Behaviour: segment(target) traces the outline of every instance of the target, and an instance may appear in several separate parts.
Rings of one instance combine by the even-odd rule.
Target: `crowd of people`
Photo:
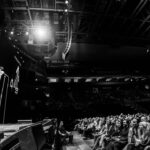
[[[98,117],[90,118],[78,119],[78,121],[76,125],[75,126],[74,130],[78,131],[81,134],[86,138],[94,138],[94,144],[92,145],[92,149],[95,150],[99,149],[100,150],[150,150],[150,115],[145,114],[141,113],[136,113],[138,114],[127,114],[129,115],[122,114],[114,116],[112,115],[105,117]]]

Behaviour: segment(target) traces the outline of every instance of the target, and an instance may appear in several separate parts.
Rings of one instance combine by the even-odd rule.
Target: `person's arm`
[[[135,145],[138,146],[141,142],[141,135],[139,127],[137,130],[137,135],[134,135]]]
[[[58,132],[61,136],[65,136],[67,134],[62,133],[59,129]]]

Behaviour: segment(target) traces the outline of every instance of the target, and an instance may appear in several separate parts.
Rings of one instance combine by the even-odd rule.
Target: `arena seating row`
[[[135,114],[125,114],[121,113],[120,115],[116,115],[104,116],[89,118],[78,119],[78,123],[75,126],[74,130],[76,130],[82,135],[83,135],[84,139],[94,139],[94,142],[92,146],[91,144],[91,148],[94,150],[145,150],[150,150],[150,114],[139,113]]]

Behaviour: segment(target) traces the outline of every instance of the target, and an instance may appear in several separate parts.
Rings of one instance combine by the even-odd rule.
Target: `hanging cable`
[[[7,78],[7,82],[5,95],[4,106],[3,119],[2,123],[4,124],[5,122],[5,120],[6,116],[5,118],[6,114],[6,110],[7,98],[8,94],[9,82],[9,77],[6,73],[5,75]]]
[[[6,109],[7,98],[9,85],[9,77],[0,67],[0,74],[1,78],[0,78],[1,80],[3,75],[2,88],[1,86],[0,100],[0,109],[2,109],[3,116],[2,117],[3,125],[5,123],[5,119]],[[3,102],[2,101],[4,97],[4,109],[2,108]]]
[[[66,60],[67,54],[68,54],[71,47],[72,39],[72,25],[69,15],[68,11],[66,8],[67,11],[65,11],[66,15],[66,19],[67,31],[67,39],[66,46],[63,52],[62,53],[62,59],[65,60]],[[70,8],[70,5],[68,5],[68,8]]]

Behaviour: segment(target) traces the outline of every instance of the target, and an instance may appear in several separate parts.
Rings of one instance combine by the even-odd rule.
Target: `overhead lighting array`
[[[72,6],[71,5],[69,0],[65,0],[66,7],[64,11],[65,12],[66,24],[67,33],[66,40],[66,45],[64,51],[62,53],[62,59],[65,61],[68,54],[70,50],[72,41],[72,23],[70,18],[69,13],[68,13]]]
[[[42,25],[38,25],[38,26],[29,27],[28,29],[21,29],[23,30],[15,28],[10,29],[6,28],[4,29],[4,33],[7,34],[9,40],[14,40],[12,41],[18,42],[22,40],[28,40],[32,38],[32,40],[38,43],[39,41],[39,43],[48,41],[48,42],[52,40],[52,34],[51,36],[52,31],[51,31],[52,29],[50,27]],[[0,31],[1,33],[2,31],[2,30]]]
[[[68,12],[71,7],[70,0],[65,0],[65,7],[64,12],[67,13],[68,13]]]
[[[46,26],[36,26],[31,29],[32,30],[32,34],[33,34],[35,39],[40,42],[43,41],[50,41],[51,37],[51,35],[50,28],[49,28]]]
[[[121,83],[126,84],[130,83],[128,84],[132,83],[145,82],[145,77],[140,77],[142,76],[137,77],[137,76],[135,77],[131,76],[133,77],[129,77],[123,76],[124,77],[117,78],[119,77],[64,77],[60,78],[56,77],[58,78],[52,77],[48,77],[48,83],[57,83],[61,82],[65,83],[69,83],[74,82],[72,83],[77,83],[81,81],[83,81],[85,83],[103,83],[109,84],[113,83],[111,84],[115,83],[113,84]],[[121,80],[119,79],[121,78]]]

